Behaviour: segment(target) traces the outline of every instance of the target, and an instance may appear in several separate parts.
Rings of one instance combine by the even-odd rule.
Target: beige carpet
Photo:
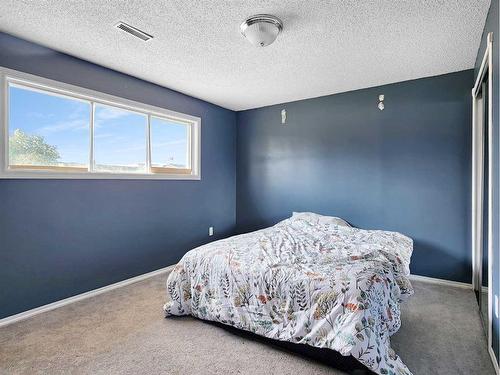
[[[165,299],[164,282],[167,276],[163,275],[64,307],[0,329],[0,374],[257,374],[364,374],[363,370],[343,371],[262,341],[188,317],[164,319],[161,307]],[[420,283],[415,283],[416,294],[403,310],[403,327],[393,338],[393,346],[415,375],[440,374],[490,375],[494,373],[488,354],[472,291]]]

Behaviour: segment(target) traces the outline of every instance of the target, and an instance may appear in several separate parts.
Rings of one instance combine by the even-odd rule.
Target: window
[[[9,168],[14,169],[60,169],[67,168],[73,171],[88,171],[89,157],[89,141],[90,115],[91,107],[89,103],[62,96],[49,95],[41,92],[27,89],[14,85],[9,85]]]
[[[126,173],[145,173],[147,168],[146,163],[147,144],[146,142],[148,117],[140,113],[136,113],[99,104],[95,106],[94,119],[94,170],[99,172]]]
[[[2,83],[1,99],[2,126],[5,137],[1,143],[0,164],[0,178],[103,178],[200,179],[200,126],[202,121],[198,118],[60,83],[0,68],[0,76]]]
[[[188,124],[171,120],[154,117],[151,118],[151,162],[152,170],[156,173],[168,172],[168,171],[180,173],[189,173],[191,169],[190,147],[189,143],[190,133],[190,128]]]

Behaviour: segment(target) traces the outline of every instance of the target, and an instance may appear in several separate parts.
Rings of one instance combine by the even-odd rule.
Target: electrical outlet
[[[213,236],[214,232],[214,228],[213,227],[209,227],[208,232],[209,236]]]

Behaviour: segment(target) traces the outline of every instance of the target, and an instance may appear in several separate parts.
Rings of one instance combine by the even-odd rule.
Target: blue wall
[[[7,35],[0,33],[0,65],[64,82],[202,117],[202,181],[0,180],[0,318],[77,294],[175,263],[188,249],[208,241],[207,228],[215,225],[217,238],[239,233],[268,226],[290,215],[291,211],[307,210],[344,217],[356,226],[400,231],[413,237],[416,245],[411,270],[417,274],[453,280],[470,282],[470,90],[473,80],[473,70],[235,113],[205,102]],[[386,94],[386,109],[382,112],[377,109],[377,98],[380,93]],[[280,125],[281,108],[288,110],[288,124]]]
[[[499,235],[500,223],[500,219],[499,215],[500,211],[499,190],[500,185],[499,160],[499,103],[500,98],[499,95],[500,84],[499,75],[500,64],[499,66],[500,47],[499,40],[500,39],[499,26],[500,21],[499,14],[499,4],[498,0],[492,0],[483,33],[480,47],[477,55],[475,67],[475,79],[482,61],[487,43],[487,36],[489,32],[493,32],[493,95],[492,99],[493,107],[493,114],[492,118],[493,126],[493,145],[492,149],[493,153],[493,172],[491,177],[493,185],[492,204],[493,202],[493,256],[493,295],[499,295],[500,291],[500,277],[499,273],[500,267],[500,240]],[[499,358],[499,348],[500,326],[499,320],[493,315],[492,346],[498,361]]]
[[[451,74],[239,112],[237,132],[237,231],[244,232],[271,225],[290,215],[292,211],[311,211],[343,217],[357,227],[401,231],[414,239],[414,253],[411,267],[414,274],[465,282],[471,282],[470,219],[471,110],[471,89],[473,81],[473,69]],[[378,94],[385,94],[385,110],[381,111],[377,108]],[[280,110],[287,109],[288,123],[281,126]]]
[[[215,226],[216,239],[232,234],[235,226],[235,113],[217,106],[54,51],[4,34],[0,33],[0,66],[6,67],[153,105],[201,117],[202,121],[202,181],[108,180],[0,180],[0,318],[100,287],[176,263],[184,253],[193,247],[208,241],[208,226]]]

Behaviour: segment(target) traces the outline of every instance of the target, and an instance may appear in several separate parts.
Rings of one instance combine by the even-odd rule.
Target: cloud
[[[31,116],[37,117],[41,120],[46,120],[45,123],[49,122],[49,124],[44,126],[39,129],[39,132],[46,135],[52,133],[76,130],[89,130],[89,122],[90,108],[87,106],[83,106],[79,102],[68,115],[59,116],[55,113],[30,113]],[[57,120],[53,123],[50,123],[56,116],[63,119]]]
[[[103,139],[115,137],[115,134],[109,133],[104,133],[100,134],[94,134],[94,138],[97,139]]]
[[[28,112],[24,115],[28,118],[39,120],[50,120],[54,118],[56,116],[52,113],[48,113],[32,112]]]
[[[130,113],[121,109],[110,107],[99,106],[96,110],[95,119],[95,121],[116,119],[130,115]]]
[[[88,120],[78,119],[74,119],[76,120],[62,121],[53,124],[42,127],[39,129],[39,133],[46,134],[65,131],[82,130],[89,130],[89,125]]]
[[[188,143],[186,139],[178,139],[180,140],[176,140],[164,142],[153,143],[153,147],[157,148],[161,148],[170,146],[175,145],[180,145]]]
[[[45,134],[75,130],[89,130],[89,124],[88,115],[82,116],[82,110],[79,108],[67,116],[67,120],[60,121],[53,124],[47,125],[40,128],[38,132]],[[129,115],[128,112],[109,107],[101,107],[96,113],[94,121],[115,119]],[[107,134],[99,136],[95,138],[105,138],[111,136]],[[95,124],[96,128],[99,125]]]

